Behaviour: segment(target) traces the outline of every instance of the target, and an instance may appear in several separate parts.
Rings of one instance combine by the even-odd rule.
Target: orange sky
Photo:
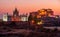
[[[60,1],[58,0],[0,0],[0,14],[3,13],[1,14],[8,12],[10,13],[8,14],[12,14],[12,13],[15,8],[15,7],[19,10],[20,14],[24,13],[28,13],[34,11],[36,11],[43,8],[51,8],[55,13],[53,14],[57,14],[60,15]]]

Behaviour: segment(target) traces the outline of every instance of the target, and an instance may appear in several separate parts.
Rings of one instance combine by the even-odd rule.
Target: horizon
[[[24,14],[22,13],[26,14],[25,13],[33,12],[39,10],[43,8],[49,8],[53,10],[55,15],[60,15],[60,1],[58,0],[31,0],[33,1],[29,0],[0,0],[0,14],[3,14],[9,12],[7,13],[12,14],[15,8],[17,8],[20,14]]]

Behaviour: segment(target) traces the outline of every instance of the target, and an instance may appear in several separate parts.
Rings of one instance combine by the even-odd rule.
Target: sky
[[[22,14],[25,13],[23,14],[28,13],[34,11],[41,10],[39,9],[46,8],[51,8],[54,12],[54,14],[56,14],[60,15],[60,0],[0,0],[0,14],[3,14],[9,12],[7,13],[12,14],[15,8],[17,8],[20,14]]]

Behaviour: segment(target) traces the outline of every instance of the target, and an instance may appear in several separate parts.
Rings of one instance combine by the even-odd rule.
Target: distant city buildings
[[[55,15],[52,13],[55,13],[51,10],[53,9],[40,9],[42,10],[38,10],[39,16],[44,17],[50,17],[51,15]]]
[[[53,21],[52,19],[54,19],[54,17],[50,17],[54,15],[54,13],[52,9],[41,9],[35,12],[31,12],[28,19],[30,23],[41,24],[45,23],[45,22],[49,22],[50,20]],[[41,22],[42,20],[43,22]],[[32,23],[32,21],[33,21],[33,22]]]
[[[28,14],[22,14],[24,15],[20,15],[21,19],[21,21],[28,21]]]
[[[60,16],[59,15],[55,15],[55,18],[60,18]]]
[[[25,14],[19,15],[19,12],[16,7],[14,11],[13,10],[13,15],[10,15],[7,13],[3,15],[3,21],[27,21],[31,23],[29,24],[40,24],[38,25],[45,24],[50,24],[48,25],[53,24],[54,26],[54,22],[57,21],[59,22],[60,18],[59,15],[54,15],[54,11],[51,9],[41,9],[35,12],[30,12],[29,17],[28,14]],[[53,23],[52,24],[52,22],[53,22]]]
[[[28,17],[26,13],[25,15],[23,14],[24,15],[19,15],[19,12],[16,7],[14,11],[13,10],[13,15],[8,15],[8,13],[3,15],[3,21],[28,21]]]
[[[11,16],[11,21],[20,21],[19,12],[16,7],[15,10],[13,12],[13,16]]]
[[[3,15],[3,21],[8,21],[8,13],[7,13]]]

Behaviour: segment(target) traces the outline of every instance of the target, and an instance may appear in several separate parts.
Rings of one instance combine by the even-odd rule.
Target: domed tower
[[[16,7],[15,10],[13,12],[13,16],[19,16],[19,13]]]

